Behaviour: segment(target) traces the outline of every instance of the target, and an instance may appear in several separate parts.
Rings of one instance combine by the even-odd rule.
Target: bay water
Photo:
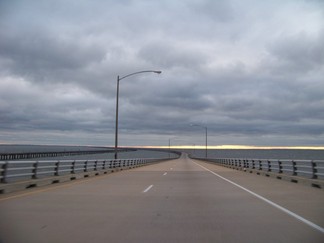
[[[259,159],[280,159],[303,160],[324,160],[324,150],[298,149],[211,149],[207,151],[207,158],[228,158]],[[73,146],[51,145],[0,145],[0,153],[19,153],[42,152],[78,151],[91,151],[95,150],[110,149],[109,153],[103,153],[83,155],[67,156],[48,158],[45,160],[80,159],[113,159],[114,155],[113,148],[88,146]],[[168,149],[158,151],[149,149],[138,149],[135,151],[120,152],[118,157],[122,159],[143,158],[173,158],[177,157],[174,153],[169,153]],[[203,149],[183,149],[175,151],[185,152],[189,154],[193,157],[200,157],[204,158],[206,151]]]

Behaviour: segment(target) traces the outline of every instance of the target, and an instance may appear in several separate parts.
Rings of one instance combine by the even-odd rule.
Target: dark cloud
[[[179,67],[184,68],[192,68],[196,69],[200,66],[205,65],[207,62],[208,57],[204,53],[204,49],[200,50],[198,46],[196,48],[185,42],[177,43],[166,43],[166,41],[154,41],[156,42],[146,44],[139,52],[139,57],[141,58],[146,62],[165,69],[170,69]]]
[[[11,35],[4,33],[0,41],[0,55],[10,63],[7,67],[13,74],[29,77],[36,81],[51,79],[55,77],[60,79],[56,81],[64,81],[64,76],[57,73],[63,73],[66,75],[71,76],[71,72],[75,72],[90,65],[94,62],[100,63],[103,59],[105,54],[103,50],[95,46],[84,44],[81,42],[75,42],[75,40],[57,39],[59,37],[47,35],[47,33],[38,33],[29,33],[22,36],[17,33]]]
[[[323,12],[320,3],[315,1],[281,1],[263,2],[252,0],[243,3],[237,0],[227,1],[195,0],[184,1],[109,1],[85,1],[42,1],[36,4],[22,1],[0,1],[0,142],[9,142],[107,144],[113,145],[115,122],[116,75],[122,76],[141,70],[162,70],[162,74],[147,73],[129,77],[120,81],[120,123],[121,145],[165,144],[170,137],[178,137],[177,143],[193,144],[204,143],[204,137],[199,135],[203,129],[190,127],[191,122],[209,127],[210,144],[287,145],[324,144],[324,100],[323,96],[324,48]]]
[[[324,28],[318,35],[312,36],[308,36],[307,33],[303,32],[290,36],[284,38],[277,41],[271,46],[270,51],[272,55],[275,59],[273,64],[280,73],[289,73],[294,72],[303,73],[312,71],[316,71],[319,69],[323,69],[324,63],[324,47],[322,43],[324,42]]]
[[[222,0],[216,1],[210,0],[207,0],[203,1],[194,1],[191,5],[193,11],[197,11],[199,15],[206,16],[211,19],[217,22],[226,22],[230,21],[235,18],[233,7],[231,3],[231,1]]]

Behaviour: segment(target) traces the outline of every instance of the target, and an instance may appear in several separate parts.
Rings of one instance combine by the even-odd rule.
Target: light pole
[[[196,124],[190,124],[190,126],[196,126],[200,127],[205,128],[205,158],[207,158],[207,153],[208,141],[207,137],[208,139],[208,130],[207,126],[204,126]]]
[[[170,148],[171,142],[171,138],[169,138],[169,159],[170,157]]]
[[[171,147],[171,139],[175,139],[178,137],[172,137],[174,138],[169,138],[169,157],[170,159]]]
[[[116,104],[116,116],[115,133],[115,159],[118,159],[118,118],[119,100],[119,81],[133,75],[135,75],[143,73],[151,72],[159,74],[161,74],[161,71],[152,70],[149,70],[145,71],[140,71],[129,74],[122,77],[117,76],[117,87]]]

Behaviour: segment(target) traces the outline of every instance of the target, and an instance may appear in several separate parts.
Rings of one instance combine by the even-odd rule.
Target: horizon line
[[[207,148],[208,150],[213,149],[299,149],[320,150],[324,150],[324,146],[318,145],[320,146],[267,146],[247,145],[209,145]],[[142,145],[140,146],[121,146],[119,147],[132,148],[137,148],[158,149],[206,149],[206,147],[207,146],[201,145],[172,145],[170,146],[164,145],[158,146],[160,145]]]
[[[324,150],[324,145],[317,145],[313,146],[307,145],[303,145],[295,146],[297,145],[285,146],[275,146],[253,145],[232,145],[228,144],[226,145],[208,145],[207,148],[208,150],[215,149],[295,149],[320,150]],[[133,148],[154,149],[206,149],[206,145],[170,145],[172,146],[164,145],[121,145],[123,146],[119,146],[119,148]],[[0,142],[0,145],[23,145],[46,146],[78,146],[101,147],[107,147],[112,148],[115,146],[111,145],[102,145],[86,144],[88,145],[82,144],[84,145],[78,144],[37,144],[15,143],[4,143]]]

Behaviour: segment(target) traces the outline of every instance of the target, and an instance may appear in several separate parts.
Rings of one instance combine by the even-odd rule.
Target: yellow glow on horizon
[[[240,145],[219,145],[215,146],[211,145],[206,148],[208,149],[298,149],[319,150],[324,150],[324,146],[260,146]],[[204,149],[207,147],[203,145],[173,145],[171,146],[124,146],[127,147],[139,148],[166,149]]]

